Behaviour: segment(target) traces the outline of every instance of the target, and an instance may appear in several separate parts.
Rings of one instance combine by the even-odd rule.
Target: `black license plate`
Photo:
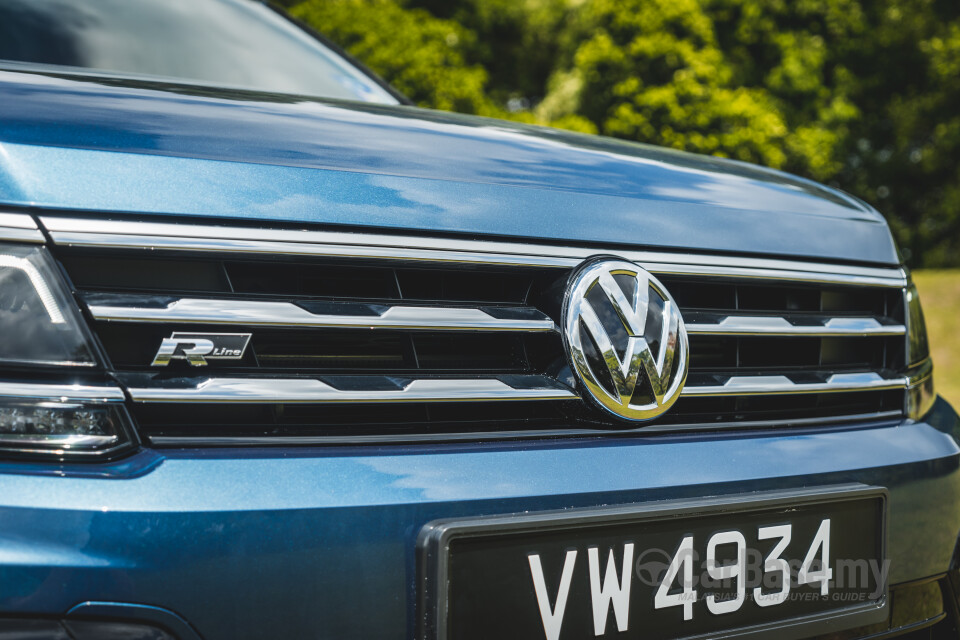
[[[772,637],[782,640],[827,633],[883,621],[887,614],[885,543],[886,491],[855,484],[810,491],[773,493],[699,500],[438,522],[426,526],[419,540],[421,633],[422,638],[461,640],[517,639],[574,640],[629,637],[640,640],[661,640],[696,637]]]

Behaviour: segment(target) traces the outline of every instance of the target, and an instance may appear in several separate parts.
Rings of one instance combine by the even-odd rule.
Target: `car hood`
[[[254,220],[263,222],[330,225],[571,243],[775,255],[886,264],[897,263],[896,250],[882,217],[868,206],[840,192],[794,176],[742,163],[604,138],[416,108],[327,101],[303,97],[125,79],[6,70],[0,78],[0,203],[68,210]]]

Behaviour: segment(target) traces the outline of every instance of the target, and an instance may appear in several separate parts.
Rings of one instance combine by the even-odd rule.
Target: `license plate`
[[[419,542],[421,637],[432,640],[512,639],[579,640],[628,637],[640,640],[661,640],[698,637],[769,637],[774,629],[778,640],[828,633],[883,621],[887,614],[885,543],[886,491],[877,487],[846,485],[810,491],[757,494],[723,498],[436,522],[425,526]]]

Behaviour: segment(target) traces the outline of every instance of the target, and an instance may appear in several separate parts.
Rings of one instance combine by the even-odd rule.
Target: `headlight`
[[[90,336],[72,296],[64,285],[50,256],[42,246],[0,244],[0,451],[61,456],[88,456],[116,450],[134,441],[123,405],[123,394],[117,387],[103,385],[96,372],[99,367]]]
[[[930,409],[936,398],[933,379],[933,366],[930,355],[924,316],[916,287],[910,278],[904,292],[904,300],[907,332],[905,348],[909,382],[905,409],[908,417],[919,421]]]
[[[59,281],[44,248],[0,245],[0,352],[0,364],[21,364],[92,367],[96,365],[85,328],[73,302]]]
[[[65,397],[29,400],[23,399],[0,399],[0,448],[32,453],[44,453],[65,456],[71,453],[87,454],[115,448],[125,441],[125,426],[126,416],[122,404],[106,402],[85,402]],[[70,393],[70,387],[65,392]]]
[[[905,299],[908,335],[907,348],[907,361],[910,366],[920,364],[930,356],[924,316],[917,289],[911,279],[905,291]]]

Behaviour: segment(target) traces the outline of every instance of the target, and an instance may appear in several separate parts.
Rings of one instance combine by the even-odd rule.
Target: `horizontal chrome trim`
[[[85,400],[90,401],[124,401],[124,394],[120,388],[112,386],[95,386],[10,382],[0,382],[0,397],[15,398],[45,399],[59,401]]]
[[[4,241],[19,242],[23,243],[40,244],[44,243],[45,239],[41,231],[37,230],[4,227],[0,226],[0,240]]]
[[[891,389],[906,389],[907,379],[902,377],[894,378],[885,378],[876,373],[861,373],[835,374],[821,382],[795,382],[788,377],[783,375],[765,376],[732,376],[722,385],[687,385],[682,392],[682,397],[761,395],[776,395],[868,391]]]
[[[38,226],[32,216],[20,213],[14,213],[0,212],[0,227],[10,227],[24,229],[38,230]]]
[[[537,400],[569,400],[579,398],[574,392],[554,380],[541,376],[510,376],[528,384],[515,386],[496,378],[470,379],[415,379],[396,384],[392,389],[380,384],[372,384],[367,388],[338,388],[317,379],[210,378],[193,387],[176,388],[162,387],[137,387],[128,389],[133,401],[146,403],[169,402],[226,403],[380,403],[403,402],[459,402]],[[396,381],[378,376],[370,376],[371,382]]]
[[[743,257],[546,245],[515,242],[483,241],[357,233],[271,229],[71,218],[47,216],[41,219],[56,243],[67,246],[236,253],[299,255],[422,261],[437,261],[516,266],[553,267],[571,267],[594,255],[614,254],[637,263],[655,274],[676,274],[769,279],[808,282],[894,287],[906,286],[904,271],[898,267],[880,268]]]
[[[0,240],[34,243],[42,243],[46,240],[31,216],[24,214],[6,213],[0,212]]]
[[[368,388],[341,389],[316,379],[210,378],[190,387],[133,387],[128,390],[134,401],[139,402],[275,403],[432,402],[502,400],[561,400],[578,398],[574,392],[550,378],[542,376],[512,376],[525,379],[530,383],[515,387],[496,378],[472,379],[424,379],[410,380],[392,389],[373,384]],[[799,394],[904,389],[908,381],[904,378],[886,379],[875,373],[833,374],[823,382],[795,382],[786,376],[745,376],[731,377],[722,385],[689,385],[681,392],[684,397]],[[374,375],[370,380],[383,378]]]
[[[929,357],[914,367],[907,377],[907,383],[909,388],[914,388],[923,384],[933,376],[934,368],[932,358]]]
[[[875,318],[866,317],[858,318],[822,318],[820,324],[808,323],[800,324],[784,317],[748,316],[728,316],[717,322],[702,322],[695,319],[684,322],[688,332],[692,334],[701,334],[743,336],[754,335],[777,336],[803,336],[820,337],[870,335],[875,336],[904,336],[907,330],[903,325],[882,323]]]
[[[924,384],[932,378],[932,372],[923,376],[919,376],[911,377],[907,378],[907,389],[914,389]]]
[[[39,365],[60,367],[83,368],[94,368],[100,365],[96,362],[79,362],[66,360],[62,361],[33,359],[35,360],[28,360],[22,359],[18,360],[12,359],[0,359],[0,364],[6,365],[9,364],[33,366]]]
[[[50,234],[56,244],[67,246],[156,250],[168,250],[244,254],[248,254],[403,260],[425,262],[450,262],[507,266],[556,267],[573,267],[581,261],[575,258],[528,255],[474,253],[401,247],[389,248],[359,245],[334,245],[211,238],[172,237],[125,235],[99,235],[94,233],[57,232]]]
[[[314,313],[291,302],[182,298],[162,307],[134,306],[114,306],[110,304],[89,304],[91,314],[98,320],[125,322],[169,322],[215,324],[238,324],[250,326],[280,326],[407,329],[412,330],[460,330],[544,332],[557,330],[555,322],[543,313],[531,308],[517,308],[501,309],[503,317],[496,317],[482,308],[396,306],[333,303],[325,305],[326,309],[335,313]],[[370,314],[356,314],[357,310],[369,310]]]
[[[114,435],[55,434],[54,434],[2,434],[0,438],[0,452],[12,446],[21,449],[25,447],[43,447],[47,450],[52,447],[58,447],[64,449],[69,449],[80,447],[88,449],[101,447],[117,443],[120,437]]]

